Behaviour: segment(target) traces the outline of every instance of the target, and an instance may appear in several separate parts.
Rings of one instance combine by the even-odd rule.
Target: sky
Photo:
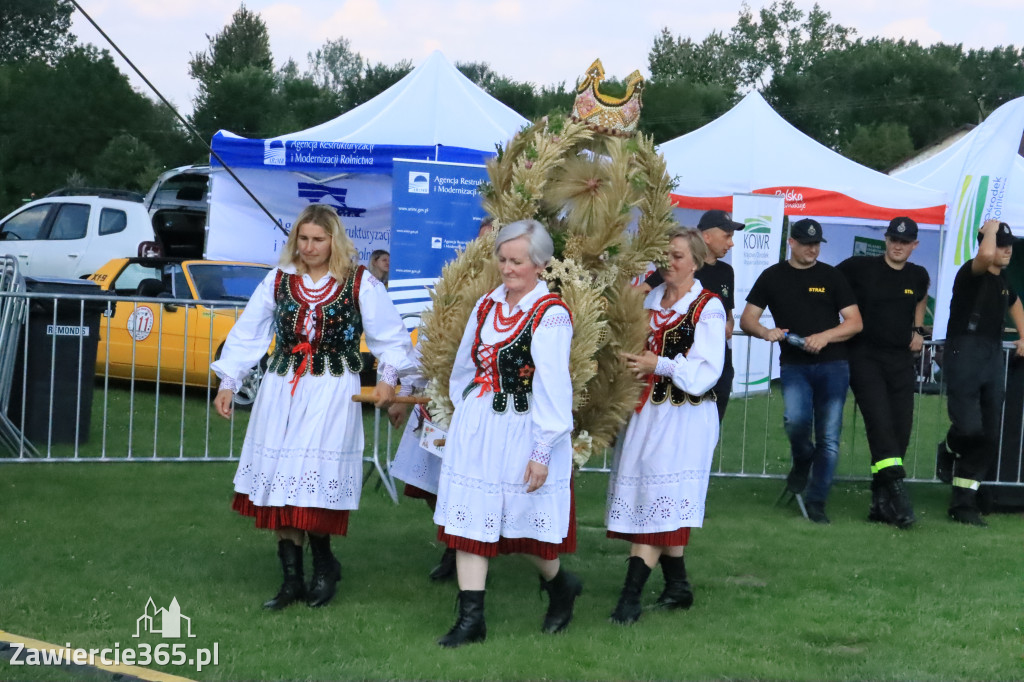
[[[406,58],[416,65],[434,50],[441,50],[450,61],[486,62],[499,74],[542,86],[564,82],[571,87],[595,58],[600,58],[609,77],[623,78],[636,69],[648,76],[647,57],[655,36],[666,26],[675,35],[701,40],[713,30],[726,32],[735,24],[743,3],[739,0],[635,0],[631,3],[587,0],[248,0],[245,6],[261,15],[269,30],[271,46],[278,67],[292,57],[303,71],[308,66],[307,55],[328,40],[345,37],[366,60],[391,64]],[[209,39],[227,25],[241,0],[78,0],[84,9],[166,97],[184,112],[190,111],[196,87],[188,74],[189,55],[208,49]],[[1024,26],[1024,0],[818,0],[835,22],[856,30],[859,37],[904,38],[926,44],[944,42],[979,48],[1022,43],[1024,35],[1011,29]],[[109,47],[78,10],[71,27],[80,42]],[[152,94],[117,54],[114,60],[138,88]],[[813,0],[796,0],[796,5],[805,11],[813,7]],[[755,13],[766,2],[748,0]]]

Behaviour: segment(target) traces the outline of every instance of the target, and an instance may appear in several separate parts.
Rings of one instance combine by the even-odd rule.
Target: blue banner
[[[394,163],[392,205],[390,290],[401,312],[419,312],[430,301],[426,289],[440,277],[444,264],[456,257],[458,251],[464,249],[469,241],[477,237],[480,222],[485,217],[481,197],[476,188],[488,179],[485,166],[395,159]],[[409,289],[404,295],[399,291],[403,287]]]
[[[212,148],[229,167],[275,169],[311,172],[340,172],[391,173],[394,157],[472,164],[483,163],[495,153],[442,145],[418,146],[351,143],[347,142],[241,138],[219,132],[212,138]],[[216,157],[211,157],[211,165],[220,166]]]

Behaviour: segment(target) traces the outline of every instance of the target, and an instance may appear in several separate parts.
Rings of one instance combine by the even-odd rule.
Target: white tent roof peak
[[[332,120],[311,128],[287,134],[273,139],[415,146],[441,145],[488,151],[511,138],[518,130],[528,123],[526,119],[485,92],[456,69],[440,51],[434,51],[418,66],[398,82],[372,99]]]
[[[731,195],[754,192],[786,195],[786,214],[801,216],[827,216],[887,220],[895,215],[911,215],[920,222],[941,224],[945,201],[943,193],[902,182],[854,162],[812,139],[779,116],[757,91],[752,91],[729,111],[701,128],[659,146],[666,160],[669,175],[679,178],[674,196],[695,198],[690,203],[696,208],[724,208],[711,200],[731,203]],[[928,208],[927,215],[913,212]]]

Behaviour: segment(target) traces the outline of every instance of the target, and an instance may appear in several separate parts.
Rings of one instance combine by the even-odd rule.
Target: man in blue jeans
[[[833,267],[817,261],[823,236],[821,225],[812,219],[802,219],[790,226],[790,259],[764,269],[752,288],[740,320],[740,328],[751,336],[780,344],[780,366],[784,408],[784,426],[791,445],[792,468],[787,478],[787,489],[795,495],[804,494],[808,518],[817,523],[829,524],[825,506],[837,463],[844,406],[849,384],[849,369],[845,341],[861,331],[862,322],[853,291],[843,275]],[[769,308],[776,326],[770,329],[761,324],[761,314]]]

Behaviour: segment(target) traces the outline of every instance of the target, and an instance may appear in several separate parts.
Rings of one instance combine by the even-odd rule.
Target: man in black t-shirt
[[[708,210],[701,216],[697,228],[700,232],[708,251],[704,264],[694,275],[704,288],[719,295],[726,311],[726,337],[725,360],[722,374],[713,388],[720,422],[724,419],[725,412],[729,401],[734,375],[732,356],[731,340],[734,324],[733,319],[735,275],[731,265],[721,260],[733,248],[733,233],[744,228],[743,223],[733,221],[729,213],[721,210]],[[656,271],[645,280],[645,284],[652,289],[663,282],[660,272]]]
[[[886,252],[879,256],[850,258],[837,265],[853,289],[863,321],[863,331],[849,341],[850,384],[864,420],[871,457],[872,497],[869,520],[887,523],[902,528],[909,528],[915,521],[911,500],[903,482],[906,474],[903,464],[912,428],[916,377],[914,355],[922,350],[924,333],[923,324],[930,278],[926,269],[907,260],[918,244],[918,225],[910,217],[897,217],[890,222],[885,234]]]
[[[784,405],[784,426],[791,445],[793,464],[787,478],[787,489],[796,496],[806,492],[806,512],[811,521],[828,524],[825,505],[837,464],[844,406],[849,384],[849,370],[845,342],[861,330],[861,319],[854,295],[845,278],[838,270],[817,260],[823,238],[821,225],[812,219],[802,219],[791,225],[788,242],[791,252],[790,259],[763,270],[749,293],[740,321],[741,329],[751,336],[781,344],[781,380]],[[771,310],[776,327],[770,329],[761,324],[760,318],[766,308]]]
[[[948,515],[954,520],[968,525],[985,526],[977,502],[977,490],[997,452],[1004,390],[1004,359],[1001,344],[1005,315],[1009,311],[1020,337],[1016,342],[1017,357],[1024,355],[1024,308],[1001,274],[1012,258],[1013,237],[1008,224],[989,219],[977,235],[980,242],[977,254],[960,268],[954,280],[942,367],[947,393],[947,409],[951,424],[944,443],[940,444],[936,473],[941,480],[953,484]]]

